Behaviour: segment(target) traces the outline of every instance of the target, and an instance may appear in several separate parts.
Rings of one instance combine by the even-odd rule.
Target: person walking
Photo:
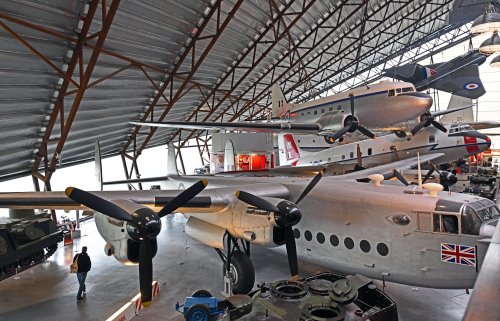
[[[79,284],[79,289],[77,295],[77,300],[81,300],[85,294],[86,290],[85,282],[87,275],[91,268],[91,262],[90,258],[87,253],[87,248],[88,247],[84,246],[81,253],[74,255],[73,262],[77,261],[78,267],[77,273],[77,277]]]

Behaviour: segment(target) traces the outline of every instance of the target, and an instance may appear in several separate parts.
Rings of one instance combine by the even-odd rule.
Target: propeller
[[[370,138],[374,138],[376,136],[366,128],[360,125],[358,120],[354,113],[354,95],[349,94],[350,99],[350,103],[351,113],[345,120],[345,126],[341,129],[329,137],[335,141],[340,138],[348,132],[354,133],[357,130],[366,136]]]
[[[456,184],[458,180],[456,176],[452,173],[447,171],[442,171],[438,170],[436,165],[430,162],[429,161],[429,165],[430,169],[425,176],[423,180],[424,184],[430,177],[433,173],[435,170],[439,175],[440,183],[443,187],[445,191],[448,191],[450,186]]]
[[[152,241],[154,241],[161,230],[161,217],[171,213],[194,197],[204,189],[207,185],[207,180],[201,180],[196,183],[175,197],[157,213],[153,210],[149,208],[128,200],[121,200],[109,201],[89,192],[84,191],[77,188],[69,187],[65,190],[65,194],[71,199],[107,216],[127,222],[127,232],[131,239],[139,242],[139,280],[142,303],[145,308],[151,304],[152,296],[153,266],[152,262],[153,258]]]
[[[422,115],[420,117],[421,121],[411,130],[412,135],[414,135],[419,132],[422,128],[427,127],[429,127],[431,124],[436,128],[441,131],[445,133],[447,132],[447,129],[440,123],[435,120],[436,117],[455,112],[468,108],[472,107],[472,105],[468,105],[470,106],[466,106],[458,108],[453,109],[449,109],[442,111],[432,113],[428,111]]]
[[[388,180],[394,177],[395,177],[402,183],[406,186],[409,186],[410,184],[398,170],[394,169],[393,169],[391,173],[389,174],[384,175],[384,180]]]
[[[191,199],[198,194],[208,185],[208,181],[206,179],[202,179],[185,190],[178,195],[161,209],[158,214],[160,218],[172,213],[181,206],[186,203]]]
[[[322,174],[320,171],[309,183],[299,197],[295,203],[287,200],[282,200],[276,205],[274,205],[265,199],[250,193],[243,191],[236,192],[236,195],[239,200],[263,210],[269,211],[274,213],[274,217],[276,224],[279,228],[283,228],[289,266],[292,277],[294,279],[298,278],[298,265],[297,252],[294,233],[293,232],[293,226],[297,224],[301,219],[302,215],[299,208],[297,206],[298,203],[303,200],[322,178]]]

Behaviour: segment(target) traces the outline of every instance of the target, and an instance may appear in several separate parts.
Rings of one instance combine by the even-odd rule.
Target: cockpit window
[[[488,221],[500,218],[500,211],[493,202],[487,199],[484,199],[479,201],[468,204],[465,208],[462,213],[462,233],[466,234],[479,235],[479,231],[482,223]]]
[[[491,207],[484,208],[478,211],[477,212],[482,221],[487,221],[498,218],[500,215],[500,213],[497,207],[495,206]]]
[[[403,93],[412,92],[415,90],[411,87],[406,87],[402,89]]]
[[[396,90],[393,89],[389,90],[388,95],[389,97],[394,96],[395,96],[395,91]]]

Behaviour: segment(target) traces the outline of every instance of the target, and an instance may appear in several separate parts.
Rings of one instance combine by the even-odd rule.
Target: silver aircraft
[[[416,165],[417,161],[413,158],[340,176],[322,177],[321,173],[309,178],[292,177],[208,177],[208,181],[199,177],[178,176],[172,147],[169,152],[167,185],[175,189],[139,191],[104,191],[88,192],[70,187],[65,192],[0,193],[0,207],[27,208],[94,209],[97,229],[106,241],[105,252],[123,263],[139,263],[141,293],[146,306],[151,300],[152,259],[156,252],[156,236],[160,233],[162,225],[161,218],[173,212],[182,212],[188,219],[184,230],[188,236],[217,250],[224,263],[227,278],[232,281],[234,293],[246,293],[254,286],[254,270],[250,258],[250,244],[272,248],[287,255],[292,276],[296,278],[299,272],[298,259],[327,267],[343,273],[359,273],[372,278],[426,287],[445,288],[472,288],[499,218],[500,212],[492,201],[476,196],[444,192],[441,185],[433,183],[423,184],[422,188],[383,184],[383,174],[393,169],[403,170]],[[429,155],[423,155],[421,161],[429,161]],[[374,184],[364,182],[368,177]]]
[[[359,132],[373,139],[374,135],[371,131],[414,119],[427,113],[433,102],[432,97],[428,94],[416,92],[415,88],[411,83],[403,82],[386,82],[355,88],[330,96],[298,104],[288,103],[279,87],[275,85],[272,90],[272,112],[273,120],[269,122],[182,122],[176,121],[154,122],[130,122],[136,125],[188,129],[219,130],[234,130],[256,132],[266,132],[316,134],[323,136],[327,142],[332,143],[347,133]]]
[[[308,146],[299,147],[301,143],[300,138],[295,138],[290,134],[279,135],[278,140],[280,148],[280,165],[286,165],[300,166],[321,165],[331,163],[351,164],[359,162],[360,157],[363,164],[368,167],[389,163],[393,161],[417,156],[417,152],[421,155],[434,154],[433,163],[438,164],[449,163],[467,156],[472,156],[489,149],[492,141],[485,135],[476,131],[467,124],[456,123],[449,125],[444,125],[448,132],[443,132],[433,127],[427,128],[414,136],[400,137],[396,134],[391,134],[380,136],[375,140],[369,139],[347,144],[340,145],[314,152],[307,152]]]

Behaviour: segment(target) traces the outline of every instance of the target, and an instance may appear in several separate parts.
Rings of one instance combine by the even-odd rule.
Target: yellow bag
[[[70,266],[70,273],[77,273],[78,271],[78,260],[79,254],[78,254],[75,260]]]

